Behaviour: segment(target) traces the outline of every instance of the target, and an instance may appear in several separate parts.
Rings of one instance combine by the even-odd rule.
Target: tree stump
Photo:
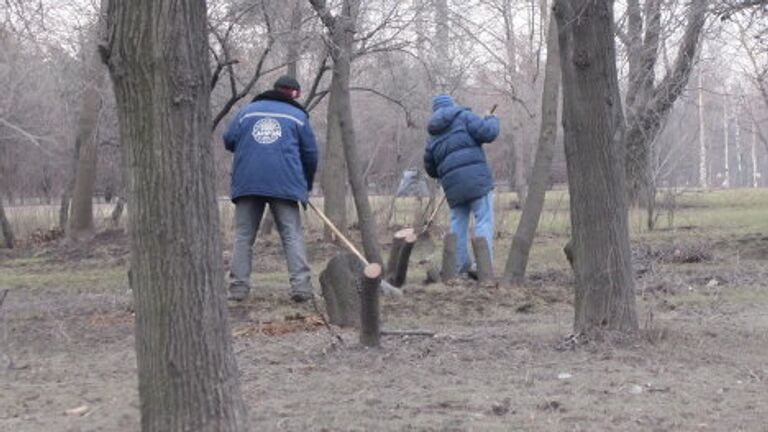
[[[320,275],[320,282],[330,323],[342,327],[358,327],[360,323],[360,296],[359,292],[360,280],[364,266],[357,256],[353,254],[342,254],[336,256],[329,261],[325,269]]]
[[[442,269],[440,274],[441,278],[444,283],[456,278],[458,274],[456,253],[457,245],[457,239],[454,233],[445,234],[443,246],[442,265]]]
[[[395,233],[389,257],[387,268],[387,274],[386,279],[393,287],[400,287],[404,285],[406,281],[410,257],[417,238],[414,230],[409,228],[401,230]]]
[[[422,283],[426,285],[439,282],[441,281],[441,274],[440,270],[435,267],[431,267],[427,270],[425,279]]]
[[[485,237],[473,237],[471,241],[477,265],[477,277],[479,282],[482,283],[493,281],[495,277],[493,268],[493,264],[488,241]]]
[[[365,267],[363,273],[362,285],[360,295],[360,320],[361,324],[360,333],[360,343],[365,346],[370,347],[378,347],[380,343],[379,297],[379,288],[381,281],[382,273],[382,269],[379,264],[373,263]]]

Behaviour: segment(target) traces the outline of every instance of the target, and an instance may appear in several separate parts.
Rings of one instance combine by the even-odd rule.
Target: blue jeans
[[[470,212],[474,215],[475,221],[475,236],[480,237],[485,237],[488,243],[492,258],[493,254],[493,236],[494,232],[493,213],[493,194],[490,192],[484,196],[464,204],[456,206],[450,209],[451,224],[450,227],[451,233],[455,234],[457,238],[457,264],[459,272],[466,272],[473,264],[468,252],[468,232]]]

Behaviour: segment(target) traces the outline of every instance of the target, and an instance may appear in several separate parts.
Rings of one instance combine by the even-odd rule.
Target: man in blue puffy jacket
[[[300,94],[300,84],[291,76],[282,76],[275,82],[274,89],[256,96],[251,103],[238,112],[223,136],[225,148],[234,153],[231,182],[231,197],[235,205],[235,236],[230,276],[232,280],[229,290],[229,299],[237,301],[243,301],[249,293],[253,246],[266,205],[269,205],[281,238],[290,274],[290,296],[293,301],[302,302],[312,298],[313,291],[298,203],[306,203],[312,187],[318,159],[316,143],[307,112],[295,100]]]
[[[424,158],[425,170],[432,178],[439,178],[450,208],[451,232],[457,236],[457,265],[460,273],[467,273],[473,265],[469,256],[467,235],[470,213],[474,213],[476,229],[475,235],[485,237],[492,252],[492,245],[494,229],[493,216],[493,178],[481,145],[495,140],[499,132],[499,120],[494,116],[480,117],[467,108],[456,105],[449,95],[438,95],[433,98],[432,105],[433,113],[428,125],[429,138],[426,147]]]

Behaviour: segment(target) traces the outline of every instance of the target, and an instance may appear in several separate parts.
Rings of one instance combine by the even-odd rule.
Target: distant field
[[[706,192],[692,191],[675,194],[675,202],[671,206],[665,202],[669,194],[660,191],[656,228],[662,230],[695,227],[719,229],[723,228],[768,231],[768,218],[765,213],[768,203],[768,188],[719,190]],[[51,205],[27,205],[23,206],[7,206],[6,211],[17,236],[23,239],[36,230],[47,230],[57,227],[59,206]],[[544,210],[540,223],[539,232],[546,234],[567,235],[570,229],[568,192],[561,189],[548,192]],[[495,218],[496,228],[502,235],[513,233],[522,212],[512,206],[518,201],[514,192],[495,194]],[[389,224],[399,226],[412,224],[419,202],[413,198],[397,198],[395,202],[395,209]],[[222,231],[227,236],[231,233],[234,207],[226,198],[219,199]],[[372,196],[371,201],[380,227],[385,219],[393,198],[385,196]],[[646,223],[647,216],[645,210],[633,210],[630,215],[630,228],[633,235],[642,235],[647,232]],[[114,204],[95,204],[96,222],[99,229],[108,228],[110,217]],[[306,223],[310,230],[322,229],[322,221],[309,210]],[[448,226],[448,208],[444,205],[436,220],[437,225]],[[349,222],[353,223],[356,217],[353,201],[349,199],[347,205]],[[322,208],[323,198],[311,199],[318,207]],[[120,223],[124,227],[129,206]],[[420,209],[426,206],[427,199],[423,199]]]
[[[587,341],[562,348],[573,322],[573,276],[561,250],[568,238],[568,201],[564,191],[551,192],[533,248],[525,287],[483,287],[467,280],[454,284],[421,285],[427,268],[440,261],[440,230],[445,228],[445,210],[433,242],[419,241],[414,251],[403,298],[382,298],[384,329],[423,329],[437,332],[435,337],[384,337],[382,350],[361,349],[354,329],[337,329],[346,344],[333,346],[323,326],[297,324],[296,316],[314,318],[317,311],[288,301],[285,263],[276,236],[257,240],[251,296],[243,305],[231,308],[231,322],[243,393],[254,430],[359,430],[702,431],[763,431],[768,411],[765,385],[768,375],[768,189],[694,192],[677,195],[674,219],[663,209],[654,232],[647,232],[643,212],[632,212],[631,222],[637,308],[642,330],[639,337],[626,344],[597,344]],[[36,432],[59,431],[138,431],[139,420],[131,295],[127,287],[128,240],[124,233],[108,230],[87,244],[50,241],[12,251],[0,250],[0,292],[8,290],[0,314],[0,430]],[[512,193],[497,196],[496,270],[501,272],[520,211],[511,209]],[[310,215],[307,247],[315,283],[326,262],[341,249],[323,240],[318,220]],[[56,207],[11,208],[14,226],[27,232],[55,224]],[[395,224],[406,224],[414,213],[415,199],[398,200]],[[232,206],[222,201],[223,230],[230,230]],[[231,242],[225,240],[221,263],[226,271]],[[372,200],[376,209],[384,209],[391,200],[377,196]],[[99,205],[100,225],[111,208]],[[386,249],[391,230],[382,230],[382,243]],[[66,414],[75,408],[86,410],[82,416]]]

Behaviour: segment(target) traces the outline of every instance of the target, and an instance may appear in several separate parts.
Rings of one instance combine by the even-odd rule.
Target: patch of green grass
[[[105,289],[116,289],[127,285],[127,275],[125,270],[121,268],[93,269],[75,269],[38,267],[33,269],[25,268],[5,268],[0,274],[0,285],[8,288],[47,289],[54,288],[103,291]]]

